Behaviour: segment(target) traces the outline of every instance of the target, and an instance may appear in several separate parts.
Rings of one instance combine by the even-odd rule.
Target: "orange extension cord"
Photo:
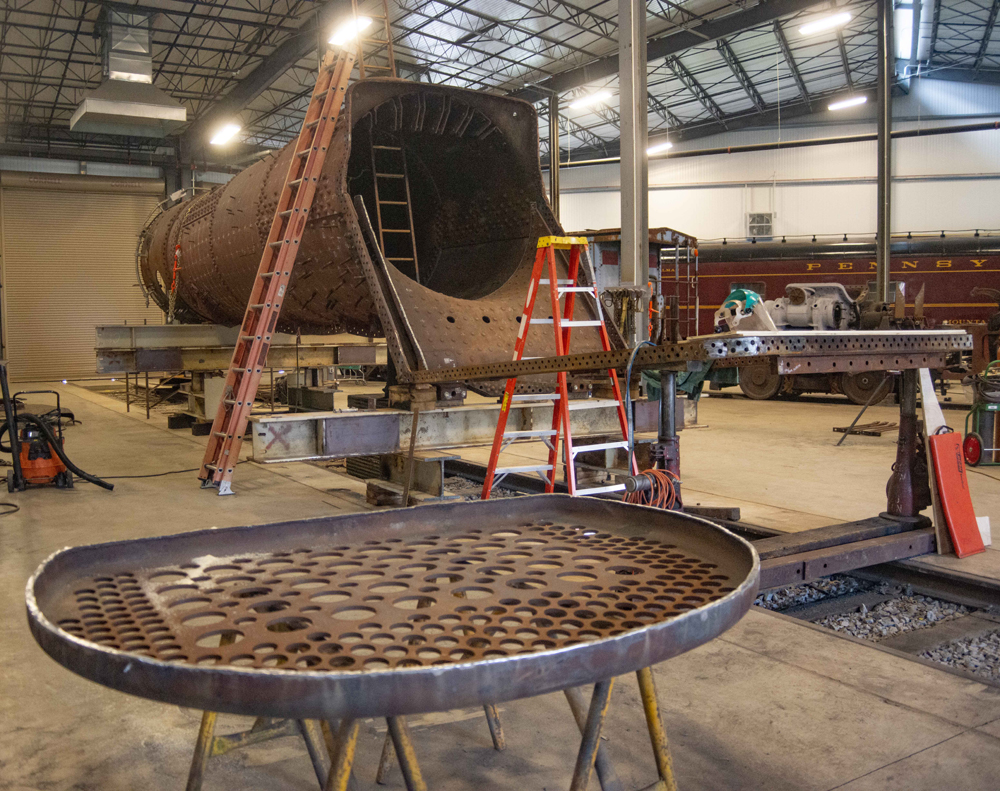
[[[680,483],[679,478],[669,470],[651,469],[640,473],[635,477],[644,477],[649,479],[651,484],[649,492],[641,490],[625,494],[625,501],[630,503],[650,506],[668,510],[673,509],[677,502],[677,496],[675,482]]]

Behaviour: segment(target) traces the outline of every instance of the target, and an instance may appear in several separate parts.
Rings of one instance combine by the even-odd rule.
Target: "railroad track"
[[[758,599],[758,605],[777,613],[867,644],[878,649],[1000,689],[1000,584],[945,569],[936,570],[907,560],[859,570],[810,583],[764,592]]]
[[[908,529],[881,517],[790,534],[706,512],[699,514],[754,542],[760,555],[762,593],[757,602],[773,612],[893,654],[1000,689],[1000,582],[914,561],[934,550],[933,529],[923,525]],[[446,473],[481,484],[483,465],[462,460],[446,463]],[[525,475],[504,482],[518,493],[531,494],[541,490],[540,481]],[[979,648],[981,656],[977,661],[974,649],[962,654],[963,647]]]

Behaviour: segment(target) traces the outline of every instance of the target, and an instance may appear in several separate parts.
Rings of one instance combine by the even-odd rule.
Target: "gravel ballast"
[[[446,495],[458,495],[468,502],[481,499],[483,484],[475,483],[459,476],[449,476],[444,479],[444,490]],[[503,488],[502,486],[496,486],[491,493],[491,499],[499,499],[522,496],[519,492]]]
[[[774,590],[759,594],[754,603],[763,608],[779,612],[794,606],[813,602],[829,598],[842,596],[864,591],[874,587],[874,585],[851,577],[836,575],[809,583]]]
[[[815,622],[819,625],[860,638],[876,642],[893,635],[918,629],[928,628],[938,623],[967,615],[971,611],[964,606],[920,595],[903,596],[881,603],[870,610],[829,616]]]
[[[995,682],[1000,682],[1000,632],[994,632],[986,635],[958,640],[938,648],[923,652],[921,657],[961,670],[984,676]]]

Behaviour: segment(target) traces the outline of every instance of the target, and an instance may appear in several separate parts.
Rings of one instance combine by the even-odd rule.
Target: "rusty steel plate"
[[[192,533],[65,549],[48,558],[27,583],[28,617],[36,641],[58,662],[90,680],[136,695],[199,709],[260,716],[318,718],[398,715],[442,710],[525,697],[589,683],[650,666],[702,644],[734,625],[750,607],[757,590],[759,561],[751,544],[712,523],[695,517],[609,501],[550,495],[481,502],[450,504]]]

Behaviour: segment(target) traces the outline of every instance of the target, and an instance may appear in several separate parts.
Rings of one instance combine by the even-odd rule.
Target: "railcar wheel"
[[[764,366],[754,366],[746,368],[742,368],[739,373],[739,385],[742,392],[749,398],[756,400],[767,400],[776,396],[782,389],[784,377],[771,372],[769,368]]]
[[[848,397],[850,401],[858,405],[865,405],[884,381],[886,376],[886,372],[867,371],[855,374],[842,374],[840,382],[841,392]],[[885,397],[891,392],[891,388],[885,392]]]

